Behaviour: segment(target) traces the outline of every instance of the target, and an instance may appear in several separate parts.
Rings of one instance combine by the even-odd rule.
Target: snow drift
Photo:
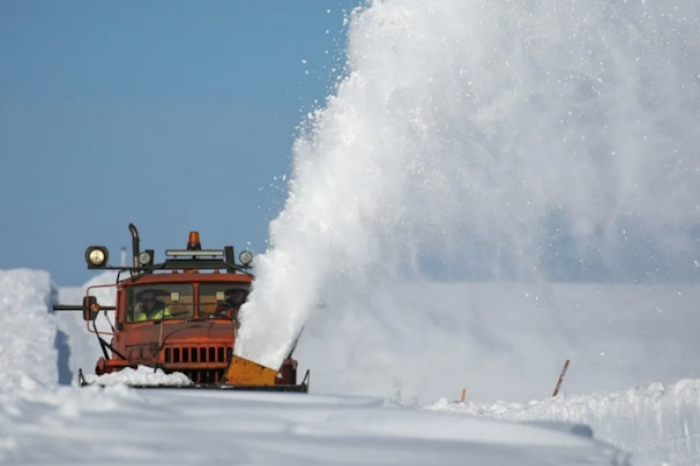
[[[501,402],[493,403],[450,403],[444,398],[425,408],[431,410],[446,411],[474,416],[482,416],[517,421],[549,420],[587,425],[593,430],[595,437],[633,453],[632,462],[638,465],[654,465],[695,466],[700,460],[700,380],[683,380],[668,386],[658,383],[642,388],[606,393],[578,394],[531,402],[527,404]]]

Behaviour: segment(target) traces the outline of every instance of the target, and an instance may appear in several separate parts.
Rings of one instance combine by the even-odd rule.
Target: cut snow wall
[[[476,403],[450,404],[444,399],[425,409],[447,411],[519,421],[561,421],[587,425],[592,428],[595,438],[607,442],[633,454],[632,462],[637,465],[697,466],[700,462],[700,380],[683,380],[667,387],[659,383],[653,384],[644,389],[632,389],[604,394],[591,394],[572,396],[560,396],[542,401],[534,401],[527,404],[506,403],[502,402],[483,404]]]
[[[22,385],[23,376],[27,376],[43,384],[54,385],[58,379],[58,352],[56,348],[56,323],[54,317],[50,312],[50,307],[55,296],[55,292],[48,272],[25,269],[12,270],[0,271],[0,390],[11,390]]]

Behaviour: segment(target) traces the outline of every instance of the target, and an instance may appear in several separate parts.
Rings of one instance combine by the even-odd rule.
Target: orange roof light
[[[187,248],[189,250],[200,250],[201,246],[199,232],[195,231],[190,231],[189,236]]]

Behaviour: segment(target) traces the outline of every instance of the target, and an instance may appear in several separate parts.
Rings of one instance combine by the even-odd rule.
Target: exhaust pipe
[[[133,266],[136,270],[140,266],[138,257],[140,252],[140,240],[139,236],[138,231],[134,224],[130,222],[129,229],[131,233],[132,237],[132,246],[133,262]]]

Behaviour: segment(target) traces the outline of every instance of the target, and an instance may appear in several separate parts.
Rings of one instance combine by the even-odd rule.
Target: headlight
[[[152,258],[149,252],[141,252],[139,255],[139,261],[141,265],[146,265],[150,263]]]
[[[100,246],[92,246],[86,249],[86,260],[89,266],[96,267],[102,267],[106,265],[108,260],[109,256],[107,248]]]
[[[240,262],[245,265],[247,265],[251,263],[253,258],[252,254],[248,251],[244,251],[240,253],[239,258]]]

